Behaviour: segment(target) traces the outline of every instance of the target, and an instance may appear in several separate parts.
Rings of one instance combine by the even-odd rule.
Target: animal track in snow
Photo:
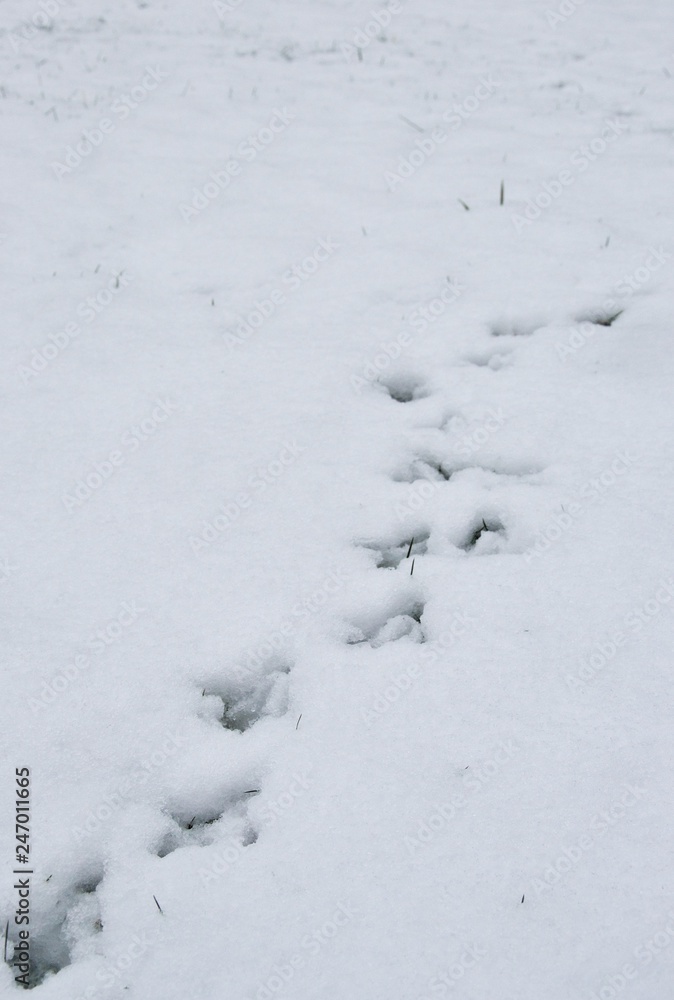
[[[457,547],[470,555],[493,555],[509,553],[513,553],[521,550],[513,548],[509,538],[507,528],[499,517],[486,514],[476,516],[457,543]]]
[[[104,878],[102,862],[73,880],[71,885],[59,888],[55,904],[44,911],[35,899],[31,920],[31,936],[29,988],[34,988],[72,964],[104,953],[99,937],[103,928],[98,888]],[[206,846],[224,840],[237,842],[244,848],[257,842],[258,832],[248,813],[248,802],[261,792],[258,779],[253,775],[246,779],[241,779],[227,792],[208,797],[192,810],[186,802],[167,813],[153,851],[157,857],[164,858],[182,847]],[[227,730],[243,734],[264,717],[282,716],[288,710],[288,677],[291,667],[285,660],[275,659],[264,673],[238,679],[225,677],[209,683],[202,691],[203,714],[218,722]],[[19,943],[10,934],[6,942],[5,959],[15,976],[16,970],[12,965]],[[53,882],[50,891],[57,891]]]
[[[254,844],[258,838],[258,833],[247,814],[247,803],[262,790],[251,781],[251,787],[234,791],[227,797],[222,798],[210,808],[204,808],[187,819],[187,812],[183,809],[169,813],[170,827],[161,837],[155,851],[158,857],[163,858],[184,847],[207,846],[225,839],[238,841],[244,847]]]
[[[507,349],[499,348],[494,350],[486,349],[482,351],[477,351],[464,357],[464,361],[471,365],[488,368],[493,371],[497,371],[512,365],[513,361],[513,352]]]
[[[426,642],[422,622],[424,601],[408,594],[399,596],[391,602],[386,610],[361,614],[353,623],[352,632],[346,642],[353,645],[367,643],[373,648],[377,648],[387,643],[406,638],[413,642],[420,643]]]
[[[502,478],[525,479],[539,474],[543,471],[542,467],[530,462],[501,462],[498,466],[482,464],[468,460],[455,458],[447,460],[426,452],[397,467],[392,474],[391,479],[396,482],[412,483],[422,480],[434,482],[447,482],[463,474],[471,472],[488,474]]]
[[[61,890],[51,912],[42,915],[38,910],[31,915],[30,963],[29,988],[34,988],[75,961],[92,953],[95,947],[95,939],[102,929],[100,906],[97,890],[104,877],[101,870],[96,874],[78,879]],[[15,952],[18,944],[9,935],[6,960],[12,962],[12,944]]]
[[[224,728],[241,733],[245,732],[266,716],[280,717],[288,711],[288,675],[291,668],[285,661],[279,661],[267,673],[260,675],[252,675],[250,680],[239,680],[225,677],[204,687],[203,696],[209,699],[217,699],[221,703],[214,706],[218,719]]]
[[[494,337],[527,337],[532,335],[543,328],[547,325],[545,320],[539,317],[532,317],[528,319],[514,320],[505,318],[495,322],[492,326],[490,334]]]
[[[623,308],[612,312],[608,312],[599,310],[577,317],[575,322],[578,324],[584,323],[588,323],[605,327],[611,327],[624,312]]]
[[[286,661],[278,658],[271,661],[266,672],[243,677],[225,676],[208,682],[202,689],[202,717],[212,720],[230,732],[244,734],[265,717],[280,717],[288,711],[288,676],[292,666]],[[258,834],[248,815],[247,803],[261,791],[257,779],[252,775],[246,782],[224,794],[218,794],[207,804],[192,805],[186,802],[168,812],[170,827],[161,837],[155,852],[162,859],[182,847],[210,845],[226,837],[237,840],[245,847],[256,842]]]
[[[477,524],[472,526],[464,542],[458,546],[466,551],[472,551],[476,549],[481,539],[491,535],[505,537],[505,528],[499,520],[491,517],[488,522],[486,518],[480,518]]]
[[[377,568],[396,568],[404,561],[426,553],[429,536],[429,532],[420,528],[413,536],[401,540],[395,539],[388,541],[368,542],[362,543],[362,547],[369,549],[377,553],[377,559],[376,564]]]
[[[394,401],[401,403],[408,403],[418,399],[425,398],[429,393],[423,381],[418,376],[411,374],[399,373],[386,375],[379,378],[376,384],[382,387]]]
[[[427,453],[414,458],[407,464],[399,466],[392,474],[392,480],[398,482],[413,483],[420,480],[425,480],[437,482],[448,482],[452,475],[452,470],[447,468],[447,464],[440,459]]]

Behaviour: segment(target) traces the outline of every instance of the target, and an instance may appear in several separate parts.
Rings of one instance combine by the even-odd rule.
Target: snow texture
[[[36,1000],[410,1000],[449,996],[473,1000],[667,1000],[674,995],[674,900],[671,887],[674,442],[672,386],[674,8],[668,0],[355,1],[339,0],[4,0],[0,14],[1,89],[0,282],[4,307],[1,461],[5,483],[0,551],[4,622],[0,919],[9,926],[0,997],[15,997],[14,768],[31,767],[31,991]]]

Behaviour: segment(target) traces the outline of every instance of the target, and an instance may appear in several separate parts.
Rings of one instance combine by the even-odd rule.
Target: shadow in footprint
[[[405,639],[418,643],[426,642],[422,622],[424,602],[408,595],[390,603],[386,611],[362,616],[353,623],[351,635],[346,639],[349,645],[368,644],[375,649],[387,643]]]
[[[530,317],[532,318],[519,320],[507,319],[502,319],[497,321],[493,324],[490,332],[493,337],[525,337],[530,336],[546,326],[546,321],[540,317]]]
[[[253,675],[248,679],[241,680],[226,677],[203,687],[202,696],[219,698],[222,704],[219,714],[220,725],[229,730],[244,733],[266,716],[280,717],[288,711],[288,676],[291,668],[289,664],[279,661],[273,668],[263,675]]]
[[[475,461],[456,458],[444,460],[425,455],[414,458],[406,464],[397,467],[390,476],[394,482],[409,483],[424,481],[435,483],[452,481],[457,483],[465,477],[472,476],[481,476],[483,480],[493,479],[495,483],[506,480],[515,480],[526,481],[542,474],[546,469],[543,465],[533,461],[501,460],[488,464]]]
[[[377,553],[376,568],[394,569],[398,567],[402,562],[423,554],[427,553],[427,543],[430,536],[428,531],[420,529],[413,536],[399,541],[395,539],[389,541],[369,542],[363,543],[362,547],[369,549]]]
[[[449,481],[452,475],[452,470],[448,468],[446,463],[432,456],[424,455],[412,459],[409,463],[395,469],[391,476],[392,480],[396,482],[412,483],[422,480],[437,482]]]
[[[504,551],[507,535],[506,529],[500,519],[489,516],[479,516],[471,525],[463,540],[458,543],[458,547],[468,553],[479,555],[494,554]]]
[[[587,314],[577,317],[576,324],[586,323],[606,327],[611,327],[618,318],[625,312],[621,309],[612,312],[598,311]]]
[[[163,834],[153,852],[160,858],[165,858],[181,848],[209,846],[224,838],[236,841],[244,848],[257,842],[258,833],[247,814],[247,804],[250,799],[261,792],[260,787],[238,793],[234,793],[212,810],[202,810],[188,819],[182,814],[170,814],[171,828]]]
[[[424,398],[429,395],[424,383],[420,378],[412,374],[399,373],[380,377],[377,381],[377,385],[381,386],[395,402],[408,403],[418,399]]]
[[[28,977],[28,988],[34,988],[72,963],[82,949],[87,950],[88,943],[103,930],[97,889],[103,879],[102,867],[97,874],[91,874],[75,881],[61,891],[51,913],[43,916],[38,912],[31,916],[30,959]],[[12,938],[10,931],[5,951],[5,959],[12,969],[12,975],[19,974],[13,964],[15,956],[19,950],[19,941]]]
[[[468,364],[478,367],[483,367],[495,371],[511,366],[513,362],[512,352],[509,350],[496,349],[498,350],[486,350],[482,352],[476,352],[465,356],[464,361]],[[494,336],[500,336],[493,333]]]

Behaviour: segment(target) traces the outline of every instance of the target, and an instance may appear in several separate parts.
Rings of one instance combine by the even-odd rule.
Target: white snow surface
[[[329,0],[245,0],[217,3],[4,0],[1,11],[1,279],[4,308],[1,463],[6,484],[1,538],[4,653],[0,920],[11,925],[0,995],[15,997],[14,768],[31,767],[31,984],[36,1000],[407,1000],[454,995],[469,1000],[669,1000],[674,994],[672,637],[674,478],[672,383],[674,9],[668,0],[541,0],[369,3]]]

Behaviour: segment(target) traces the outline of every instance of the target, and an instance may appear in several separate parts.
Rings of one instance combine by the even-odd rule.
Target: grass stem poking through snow
[[[458,201],[463,207],[466,211],[470,211],[470,207],[467,204],[467,203],[460,198],[457,198]]]
[[[298,718],[296,725],[296,732],[299,727],[302,716],[302,713],[301,713]]]
[[[419,132],[423,133],[425,130],[402,114],[400,113],[399,118]]]
[[[163,916],[164,912],[159,903],[155,895],[153,895],[153,898],[157,907],[159,911]]]
[[[502,179],[500,189],[500,203],[499,201],[500,206],[504,206],[504,182]]]
[[[413,575],[415,563],[415,559],[413,559],[412,562],[411,566],[410,575],[411,576]]]
[[[595,324],[606,327],[610,327],[622,314],[624,310],[619,310],[613,314],[599,317],[594,320]]]
[[[407,553],[406,558],[407,559],[410,557],[414,543],[415,539],[413,536],[410,542]]]

